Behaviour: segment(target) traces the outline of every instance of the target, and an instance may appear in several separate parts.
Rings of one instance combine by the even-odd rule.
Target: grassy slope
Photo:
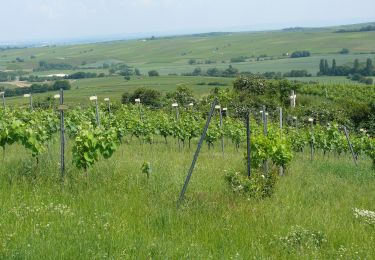
[[[307,155],[298,155],[289,169],[287,175],[278,182],[276,192],[272,198],[263,201],[247,200],[233,194],[228,188],[224,180],[225,171],[236,169],[243,170],[242,151],[236,152],[231,145],[227,145],[227,152],[224,159],[219,151],[209,151],[204,147],[187,192],[187,202],[177,211],[175,203],[192,157],[193,149],[179,152],[174,143],[167,147],[163,144],[139,146],[136,139],[130,144],[126,144],[107,161],[102,161],[89,171],[87,179],[82,172],[75,170],[71,164],[70,149],[67,154],[68,179],[63,190],[58,181],[58,145],[51,145],[48,153],[42,157],[39,167],[35,168],[35,162],[20,146],[12,146],[7,150],[5,164],[0,169],[0,199],[1,205],[0,258],[20,258],[41,259],[72,258],[87,259],[107,257],[120,258],[207,258],[222,259],[237,258],[241,259],[258,258],[288,259],[335,258],[342,256],[347,259],[375,257],[374,242],[374,228],[355,219],[351,208],[357,207],[374,210],[375,196],[374,173],[371,169],[370,162],[362,159],[357,169],[348,156],[337,158],[332,155],[328,157],[317,156],[318,160],[311,164]],[[306,249],[289,252],[278,243],[278,238],[286,235],[295,224],[311,230],[324,232],[328,241],[318,250]],[[153,171],[149,182],[139,170],[144,160],[151,163]]]
[[[232,87],[232,83],[234,79],[230,78],[194,77],[169,76],[151,77],[133,78],[129,81],[124,80],[123,77],[115,76],[116,77],[111,77],[88,79],[73,81],[71,90],[65,92],[65,99],[66,103],[88,103],[88,97],[95,94],[101,99],[105,97],[109,97],[115,101],[121,101],[121,95],[125,92],[130,92],[139,87],[154,88],[164,92],[173,91],[180,85],[182,85],[190,87],[196,97],[200,97],[205,94],[209,93],[210,90],[216,86],[200,85],[197,84],[204,82],[207,84],[211,82],[219,82],[223,84],[227,84],[227,86],[218,86],[221,87]],[[15,97],[7,98],[7,104],[25,104],[29,101],[24,98],[19,96]],[[54,94],[54,91],[41,94],[34,94],[35,99],[45,98]]]
[[[375,54],[356,55],[358,54],[375,52],[375,32],[347,33],[334,33],[333,30],[324,29],[305,32],[284,32],[280,31],[247,33],[233,33],[224,35],[208,36],[186,36],[166,38],[145,42],[137,40],[67,46],[47,47],[5,51],[0,53],[0,69],[8,68],[13,69],[17,68],[30,69],[35,66],[40,59],[52,62],[64,62],[79,66],[84,60],[89,64],[96,64],[106,62],[122,62],[139,67],[143,73],[151,69],[157,69],[163,74],[192,71],[197,65],[187,65],[190,58],[203,60],[210,59],[218,62],[217,64],[199,65],[204,68],[216,66],[227,67],[231,57],[258,55],[265,54],[276,58],[281,57],[283,53],[291,53],[297,50],[309,50],[314,56],[309,58],[257,61],[233,64],[241,70],[260,71],[280,71],[284,72],[293,69],[307,69],[312,73],[316,73],[320,58],[325,57],[329,59],[336,58],[338,63],[351,62],[357,57],[363,61],[368,57],[375,58]],[[343,48],[349,48],[352,54],[346,55],[336,54]],[[25,59],[25,63],[11,63],[17,56]],[[30,59],[30,55],[35,55],[36,59]]]

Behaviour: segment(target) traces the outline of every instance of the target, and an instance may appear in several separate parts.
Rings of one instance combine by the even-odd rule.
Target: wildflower
[[[355,208],[353,209],[354,213],[354,214],[357,219],[361,219],[366,223],[371,225],[375,225],[375,212],[373,211],[361,209]]]

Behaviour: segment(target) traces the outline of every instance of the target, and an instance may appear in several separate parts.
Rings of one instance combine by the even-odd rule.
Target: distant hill
[[[38,68],[40,61],[57,65],[61,63],[68,65],[76,70],[93,69],[107,71],[113,63],[123,63],[140,69],[144,72],[155,69],[162,74],[190,72],[196,67],[204,69],[215,67],[222,69],[232,65],[242,71],[262,72],[267,71],[276,71],[285,72],[294,69],[305,69],[313,74],[317,72],[320,58],[331,60],[335,58],[338,63],[352,62],[356,57],[363,62],[367,57],[374,58],[375,46],[375,31],[365,31],[359,34],[356,32],[334,33],[338,30],[352,30],[375,24],[374,22],[365,24],[347,25],[330,27],[314,28],[294,27],[271,31],[241,32],[215,32],[176,36],[160,37],[156,35],[153,37],[130,40],[121,40],[87,44],[47,46],[35,48],[13,49],[0,49],[0,70],[32,70]],[[312,56],[298,59],[290,59],[290,54],[296,51],[309,51]],[[348,49],[350,54],[344,55],[338,54],[343,48]],[[239,61],[234,64],[230,61]]]

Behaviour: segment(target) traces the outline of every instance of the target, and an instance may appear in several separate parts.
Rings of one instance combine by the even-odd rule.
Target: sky
[[[157,36],[175,34],[195,33],[217,31],[247,31],[271,29],[278,29],[297,26],[314,27],[375,21],[375,0],[247,0],[86,0],[0,0],[0,43],[7,44],[26,42],[57,41],[91,38],[99,39],[107,37],[122,38],[151,35]]]

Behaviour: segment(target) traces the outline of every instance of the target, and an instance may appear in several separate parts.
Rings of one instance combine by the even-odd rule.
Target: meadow
[[[15,145],[8,148],[0,172],[0,197],[1,205],[0,258],[56,259],[131,258],[186,258],[243,259],[256,258],[285,259],[316,258],[371,259],[375,257],[374,242],[374,227],[354,217],[354,208],[373,209],[375,195],[374,182],[375,176],[368,159],[360,157],[359,166],[355,167],[349,155],[340,156],[318,154],[312,163],[308,154],[298,154],[288,169],[285,176],[279,178],[274,195],[264,200],[248,199],[238,195],[230,189],[224,178],[228,171],[240,171],[244,170],[243,154],[244,150],[236,151],[230,142],[226,140],[226,151],[224,157],[218,147],[209,151],[205,145],[187,191],[185,202],[177,209],[176,202],[195,149],[178,149],[177,143],[147,145],[131,139],[118,150],[110,160],[100,161],[85,174],[68,163],[66,180],[63,186],[59,180],[57,137],[51,144],[48,152],[41,156],[39,166],[22,147]],[[150,162],[152,172],[149,180],[141,170],[141,165],[146,161]],[[66,162],[71,161],[69,144]]]

